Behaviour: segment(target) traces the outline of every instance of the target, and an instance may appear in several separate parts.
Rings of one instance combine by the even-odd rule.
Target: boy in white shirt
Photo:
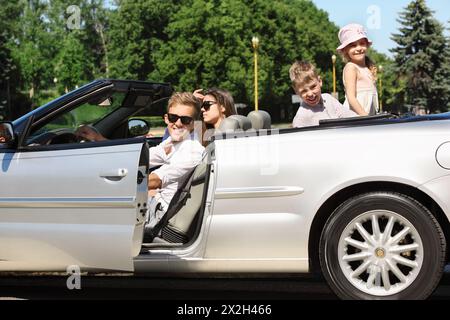
[[[300,96],[301,100],[300,106],[293,120],[293,127],[301,127],[318,125],[320,119],[325,119],[351,117],[356,116],[357,114],[343,106],[339,101],[329,94],[321,94],[322,81],[315,68],[311,63],[296,61],[290,68],[289,73],[293,88],[297,95]]]

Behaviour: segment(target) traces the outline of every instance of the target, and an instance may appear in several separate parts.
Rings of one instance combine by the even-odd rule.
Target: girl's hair
[[[204,91],[202,95],[210,95],[214,97],[217,103],[225,108],[225,112],[224,113],[225,117],[227,117],[231,115],[237,114],[236,109],[235,111],[234,101],[232,95],[227,90],[216,88],[211,88]]]
[[[370,71],[372,73],[374,81],[375,80],[377,80],[377,72],[378,70],[374,62],[366,55],[365,58],[365,63],[367,67]]]
[[[365,63],[367,68],[369,69],[373,76],[374,80],[377,80],[377,72],[378,70],[374,62],[366,55],[365,56]],[[348,46],[338,52],[342,55],[342,56],[345,62],[350,62],[351,60],[347,52],[347,51]]]

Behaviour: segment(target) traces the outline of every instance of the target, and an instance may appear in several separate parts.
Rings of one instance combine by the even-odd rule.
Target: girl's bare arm
[[[353,65],[347,65],[344,69],[344,84],[347,97],[351,109],[359,115],[364,116],[368,114],[363,108],[357,99],[357,74],[358,70]]]

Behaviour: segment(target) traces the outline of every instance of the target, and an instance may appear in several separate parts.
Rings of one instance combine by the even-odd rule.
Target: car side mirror
[[[146,135],[150,129],[148,122],[142,119],[132,119],[128,121],[128,126],[129,136],[132,137]]]
[[[0,123],[0,144],[12,144],[14,141],[14,129],[12,123],[8,122],[4,122]]]

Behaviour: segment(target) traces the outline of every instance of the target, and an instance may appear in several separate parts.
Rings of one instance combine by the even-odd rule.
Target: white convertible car
[[[140,136],[149,129],[137,114],[146,108],[163,114],[165,102],[172,92],[170,85],[132,81],[98,80],[63,96],[12,122],[0,124],[0,271],[65,271],[69,265],[79,265],[82,271],[133,271],[140,274],[149,272],[208,274],[259,274],[267,276],[284,274],[321,273],[337,296],[347,299],[423,299],[431,294],[441,279],[447,252],[446,240],[450,235],[450,114],[404,117],[389,115],[323,121],[319,126],[297,129],[264,129],[255,122],[230,134],[217,135],[209,145],[203,161],[176,195],[154,238],[143,237],[147,201],[148,147],[157,144],[161,138],[144,138]],[[81,124],[89,124],[110,140],[100,142],[80,141],[73,132]]]

